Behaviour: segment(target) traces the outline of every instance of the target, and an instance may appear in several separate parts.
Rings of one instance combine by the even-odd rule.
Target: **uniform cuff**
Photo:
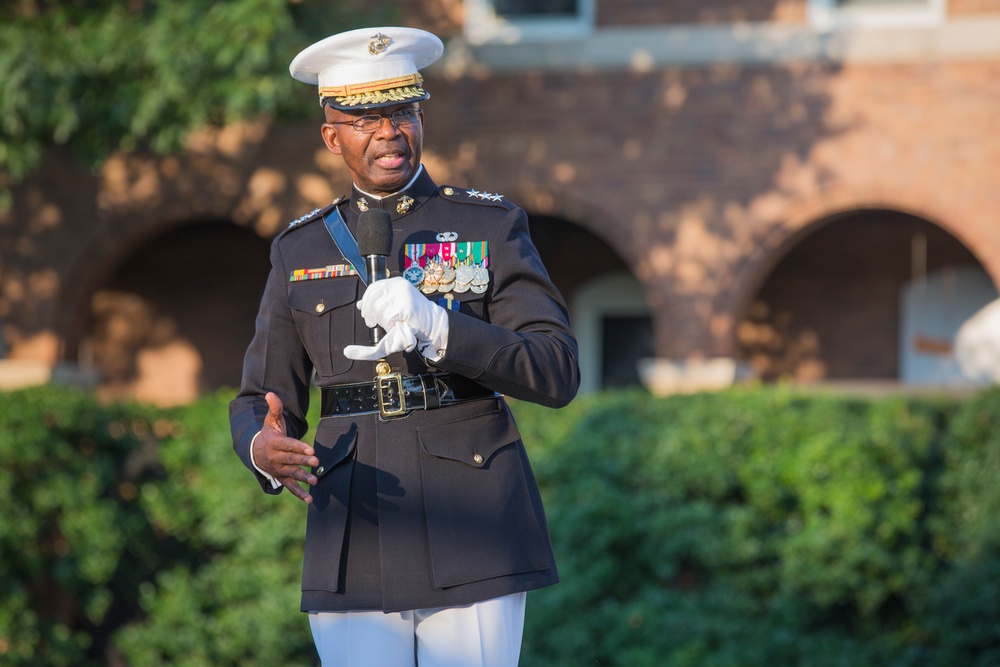
[[[258,467],[254,459],[254,443],[261,432],[259,430],[254,436],[250,444],[250,460],[255,470],[269,481],[272,486],[272,488],[277,489],[283,486],[273,476]]]

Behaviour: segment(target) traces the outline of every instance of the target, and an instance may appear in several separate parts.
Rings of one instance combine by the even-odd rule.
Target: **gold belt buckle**
[[[406,409],[402,374],[398,372],[377,376],[375,381],[379,405],[379,410],[382,417],[395,417],[405,415]],[[394,387],[398,393],[399,408],[392,410],[392,403],[391,394],[387,395]]]

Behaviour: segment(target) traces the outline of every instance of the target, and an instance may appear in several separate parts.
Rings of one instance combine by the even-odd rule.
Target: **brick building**
[[[997,296],[1000,270],[1000,0],[779,0],[676,2],[581,0],[408,0],[397,3],[401,23],[432,29],[446,41],[446,57],[427,73],[425,163],[438,181],[500,193],[528,210],[536,243],[570,305],[582,349],[585,390],[643,381],[659,389],[726,384],[743,375],[802,381],[861,381],[948,384],[958,378],[952,343],[960,323]],[[105,392],[167,402],[186,400],[204,389],[235,384],[266,273],[268,241],[290,220],[348,190],[349,175],[320,143],[316,121],[281,125],[260,122],[196,136],[180,157],[117,155],[97,175],[77,168],[57,151],[15,191],[15,208],[0,221],[0,372],[9,384],[66,372],[98,377]],[[303,85],[302,104],[313,104],[313,91]]]

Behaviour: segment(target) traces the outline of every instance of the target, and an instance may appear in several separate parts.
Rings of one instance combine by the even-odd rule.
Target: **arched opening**
[[[255,317],[269,267],[268,242],[247,229],[215,221],[202,221],[171,229],[151,239],[126,258],[90,296],[85,326],[76,348],[79,365],[95,369],[100,377],[100,393],[112,397],[126,397],[167,405],[191,401],[202,392],[239,384],[243,354],[253,334]]]
[[[529,215],[532,237],[553,282],[560,290],[570,307],[571,324],[580,346],[581,393],[640,384],[637,364],[640,359],[654,356],[654,340],[652,322],[643,288],[631,273],[631,267],[604,241],[584,228],[561,218],[537,215]]]
[[[949,233],[924,219],[897,211],[876,209],[845,212],[818,222],[791,246],[762,283],[736,332],[740,354],[764,380],[786,379],[803,382],[855,380],[918,383],[946,383],[957,379],[955,370],[943,371],[954,363],[953,339],[961,323],[996,296],[996,289],[973,253]]]
[[[102,394],[168,404],[190,401],[202,392],[239,384],[244,352],[253,334],[255,317],[269,266],[267,241],[246,229],[214,221],[203,221],[170,230],[150,239],[124,259],[90,295],[83,331],[69,344],[81,366],[98,372]],[[629,266],[608,244],[584,228],[562,218],[530,215],[532,238],[552,278],[570,305],[572,324],[580,342],[584,392],[639,383],[637,360],[654,356],[652,321],[641,284],[632,276]]]

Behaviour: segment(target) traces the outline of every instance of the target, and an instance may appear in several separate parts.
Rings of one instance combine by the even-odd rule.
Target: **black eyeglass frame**
[[[382,114],[367,114],[356,118],[350,121],[336,121],[328,123],[333,125],[344,124],[351,124],[356,131],[366,134],[373,134],[381,128],[383,120],[388,118],[392,124],[398,127],[402,126],[415,124],[422,115],[422,109],[415,107],[407,107],[395,111],[391,114],[386,115]],[[377,118],[379,124],[371,126],[371,129],[364,129],[363,125],[367,122],[373,122]],[[413,118],[402,122],[397,117],[398,114],[403,114],[407,117]]]

